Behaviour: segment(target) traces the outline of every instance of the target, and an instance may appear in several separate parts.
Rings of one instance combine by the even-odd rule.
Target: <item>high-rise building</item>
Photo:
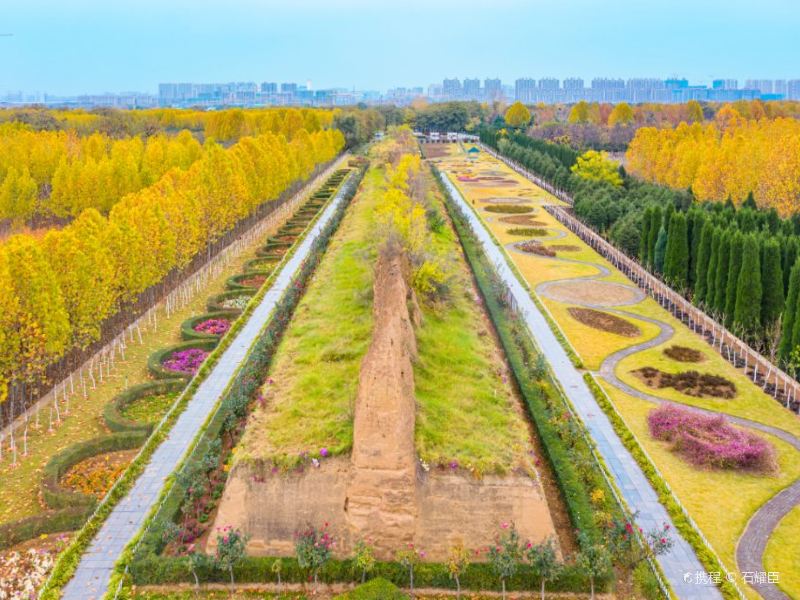
[[[298,90],[298,84],[294,83],[281,83],[280,88],[281,93],[296,94]]]
[[[536,86],[536,81],[532,78],[520,78],[515,81],[515,89],[514,94],[515,100],[525,103],[531,103],[535,102]]]
[[[471,79],[469,78],[465,78],[463,84],[463,95],[465,99],[470,100],[476,100],[480,99],[481,93],[481,86],[480,79],[476,78]]]
[[[779,95],[786,99],[787,96],[787,80],[775,80],[773,90],[774,94]]]
[[[566,90],[584,90],[584,83],[583,79],[579,78],[566,78],[563,82],[563,88]]]
[[[719,90],[734,90],[738,89],[738,80],[734,79],[715,79],[712,83],[712,89]]]
[[[758,90],[762,94],[770,94],[774,93],[774,88],[772,80],[764,79],[750,79],[746,81],[745,88]]]
[[[461,97],[462,91],[461,81],[457,78],[450,79],[444,78],[442,85],[442,96],[447,99],[457,99]]]
[[[484,90],[485,96],[487,100],[494,100],[499,99],[503,97],[503,92],[502,83],[500,79],[496,78],[492,79],[488,78],[484,80]]]
[[[787,81],[787,99],[794,100],[800,100],[800,79],[795,79]]]
[[[273,82],[263,82],[260,87],[261,92],[268,94],[273,94],[277,93],[278,89],[277,83]]]

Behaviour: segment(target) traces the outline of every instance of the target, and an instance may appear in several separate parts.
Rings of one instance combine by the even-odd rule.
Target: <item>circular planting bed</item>
[[[258,249],[256,253],[258,257],[267,258],[271,258],[278,261],[288,252],[290,246],[286,245],[270,243]]]
[[[638,303],[644,298],[644,294],[639,290],[625,285],[593,280],[589,281],[572,280],[560,282],[549,282],[540,286],[539,290],[551,299],[567,303],[598,306],[615,306]]]
[[[512,216],[508,216],[499,218],[499,222],[517,225],[537,227],[543,227],[547,225],[545,222],[539,221],[534,219],[533,215],[516,215]]]
[[[593,328],[626,337],[637,337],[641,335],[640,329],[635,325],[617,316],[589,308],[573,307],[567,309],[571,317],[583,324]]]
[[[506,233],[510,235],[520,236],[527,237],[543,237],[547,235],[547,230],[540,228],[527,227],[525,228],[512,228],[507,230]]]
[[[152,354],[148,360],[148,368],[155,377],[163,379],[182,377],[192,377],[217,344],[218,340],[212,340],[188,342],[160,350]]]
[[[207,309],[212,312],[229,311],[242,312],[250,300],[255,294],[256,290],[246,288],[238,290],[224,292],[211,297],[207,303]]]
[[[267,280],[270,274],[270,271],[251,271],[249,272],[240,274],[230,277],[226,282],[226,287],[232,290],[245,289],[259,289]]]
[[[677,345],[673,345],[663,350],[664,355],[679,362],[698,363],[705,360],[705,355],[699,350],[687,347]]]
[[[183,322],[181,326],[181,334],[183,339],[187,340],[216,338],[220,338],[228,331],[239,314],[239,311],[219,311],[221,312],[208,313],[192,317]]]
[[[248,260],[244,263],[243,268],[244,271],[250,271],[271,272],[279,262],[279,260],[266,258],[256,258]]]
[[[528,206],[509,204],[500,204],[496,205],[492,205],[484,207],[485,211],[494,213],[515,214],[522,214],[534,212],[534,207],[529,205]]]
[[[96,455],[86,459],[70,467],[61,480],[61,485],[64,489],[90,496],[99,500],[104,497],[125,470],[136,454],[138,450],[127,450]]]
[[[745,430],[734,427],[724,416],[703,414],[697,411],[668,404],[652,410],[648,416],[648,426],[653,437],[669,443],[672,450],[696,466],[726,469],[742,469],[763,473],[774,472],[777,468],[774,448],[771,444],[759,436]]]
[[[515,248],[523,252],[552,258],[556,256],[556,252],[536,241],[531,240],[529,241],[521,242],[514,244]]]
[[[700,373],[693,370],[675,373],[668,373],[654,367],[646,366],[631,372],[649,387],[657,389],[672,388],[679,392],[693,397],[731,399],[736,396],[736,387],[734,383],[721,376],[705,373]]]

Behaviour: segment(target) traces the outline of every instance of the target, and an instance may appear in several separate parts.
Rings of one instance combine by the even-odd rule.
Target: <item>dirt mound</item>
[[[536,241],[530,241],[522,242],[515,245],[519,250],[526,253],[535,254],[548,257],[556,257],[556,252]]]
[[[568,307],[568,312],[573,318],[586,325],[593,328],[627,337],[637,337],[642,334],[638,327],[627,321],[617,316],[593,309],[576,307]]]
[[[534,212],[534,207],[530,205],[526,206],[510,204],[500,204],[496,205],[490,205],[483,208],[488,212],[497,213],[518,214],[522,214]]]
[[[686,395],[702,398],[708,397],[730,399],[736,396],[736,387],[734,383],[720,376],[706,373],[702,373],[692,370],[673,374],[664,372],[656,368],[647,366],[631,372],[642,380],[648,386],[656,389],[667,388],[672,388]]]
[[[705,360],[705,355],[700,351],[695,349],[677,345],[673,345],[668,348],[664,349],[663,352],[666,356],[674,360],[681,362],[697,363]]]
[[[415,432],[415,404],[412,360],[416,357],[416,340],[409,306],[413,293],[405,282],[403,256],[397,251],[387,250],[381,254],[376,264],[374,286],[374,325],[372,341],[361,365],[355,408],[350,481],[345,502],[348,524],[353,535],[374,540],[377,552],[385,557],[398,548],[413,542],[417,518]]]
[[[535,227],[545,227],[547,224],[541,221],[535,220],[532,215],[516,215],[512,216],[502,217],[498,221],[505,223],[517,225],[523,225]]]
[[[557,251],[561,251],[570,252],[578,251],[581,249],[578,246],[569,244],[554,244],[549,247]]]

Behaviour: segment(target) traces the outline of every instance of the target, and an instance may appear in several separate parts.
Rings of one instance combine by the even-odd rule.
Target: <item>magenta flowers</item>
[[[752,433],[735,427],[721,415],[707,415],[698,411],[667,404],[652,411],[648,417],[648,423],[651,434],[657,439],[670,442],[674,450],[694,465],[728,469],[739,468],[762,472],[775,470],[776,466],[774,448],[764,439]]]
[[[200,333],[204,333],[214,335],[223,335],[230,329],[231,323],[229,320],[225,319],[214,318],[205,320],[195,325],[194,330]]]
[[[190,348],[190,349],[173,352],[162,364],[164,368],[170,371],[191,375],[195,374],[200,366],[211,352],[197,348]]]

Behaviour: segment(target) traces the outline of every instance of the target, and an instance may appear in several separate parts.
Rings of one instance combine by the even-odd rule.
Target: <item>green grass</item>
[[[454,232],[449,224],[434,235],[435,245],[454,252],[455,275],[448,303],[435,306],[422,305],[423,321],[417,331],[418,359],[414,366],[415,392],[419,407],[416,424],[416,446],[421,459],[432,465],[447,465],[452,461],[476,474],[509,472],[513,467],[526,467],[531,443],[518,400],[512,395],[504,360],[495,340],[489,323],[477,301],[478,297]],[[441,200],[436,199],[442,212]]]
[[[353,202],[296,311],[277,352],[269,375],[273,382],[264,387],[265,407],[254,409],[237,453],[237,460],[268,460],[284,466],[293,466],[305,450],[317,456],[323,446],[335,455],[348,453],[352,447],[353,427],[352,419],[360,364],[369,344],[372,328],[372,266],[375,256],[371,242],[373,214],[379,195],[375,193],[382,180],[382,172],[373,168],[366,175],[362,189]]]
[[[797,534],[800,530],[800,507],[794,507],[781,521],[768,542],[764,556],[764,565],[766,572],[778,572],[778,586],[790,596],[800,594],[800,556],[800,552],[797,548]]]
[[[177,393],[169,393],[167,394],[158,394],[142,397],[132,402],[121,411],[122,415],[128,419],[143,423],[155,423],[159,421],[167,411],[177,397]]]

